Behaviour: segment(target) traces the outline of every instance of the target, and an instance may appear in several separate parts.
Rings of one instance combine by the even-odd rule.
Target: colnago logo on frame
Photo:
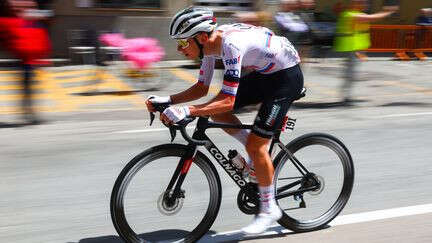
[[[210,152],[216,159],[224,168],[230,175],[239,186],[244,186],[246,185],[246,181],[244,181],[242,177],[238,174],[236,170],[229,161],[227,161],[223,155],[221,153],[216,147],[211,147],[209,150]]]

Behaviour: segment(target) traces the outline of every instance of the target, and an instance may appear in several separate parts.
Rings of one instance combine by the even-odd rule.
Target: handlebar
[[[174,124],[171,125],[163,124],[169,128],[171,136],[171,142],[173,141],[176,135],[176,131],[179,130],[184,139],[188,142],[193,144],[200,145],[205,145],[209,142],[205,140],[198,140],[191,137],[186,131],[186,126],[190,123],[195,120],[195,117],[188,117]],[[156,111],[161,113],[171,105],[167,103],[162,103],[160,104],[153,104],[154,107]],[[150,112],[150,126],[151,126],[155,117],[155,116],[154,112]]]

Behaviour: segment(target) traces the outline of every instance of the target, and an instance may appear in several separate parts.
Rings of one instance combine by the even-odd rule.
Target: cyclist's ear
[[[209,33],[204,32],[200,32],[196,37],[200,43],[201,44],[202,44],[206,43],[209,39]]]

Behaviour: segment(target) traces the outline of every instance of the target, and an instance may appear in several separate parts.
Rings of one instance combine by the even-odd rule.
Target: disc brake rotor
[[[324,190],[325,186],[325,182],[323,177],[318,175],[314,175],[314,177],[319,183],[319,188],[318,188],[314,190],[306,192],[310,195],[314,196],[318,195]]]
[[[184,201],[184,197],[177,197],[173,203],[168,203],[168,196],[173,193],[171,192],[163,192],[159,197],[157,202],[157,206],[160,213],[167,216],[173,215],[177,213],[182,209]]]

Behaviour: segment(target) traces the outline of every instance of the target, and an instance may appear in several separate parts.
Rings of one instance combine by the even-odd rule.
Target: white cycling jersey
[[[199,82],[204,85],[209,86],[212,80],[215,62],[215,58],[221,58],[225,67],[223,84],[221,92],[228,95],[235,96],[237,91],[242,70],[249,70],[258,72],[264,74],[268,74],[297,65],[300,61],[299,55],[291,43],[285,37],[277,36],[268,28],[249,25],[241,23],[235,23],[237,24],[221,25],[215,31],[222,31],[222,51],[220,55],[204,56],[200,69]]]

